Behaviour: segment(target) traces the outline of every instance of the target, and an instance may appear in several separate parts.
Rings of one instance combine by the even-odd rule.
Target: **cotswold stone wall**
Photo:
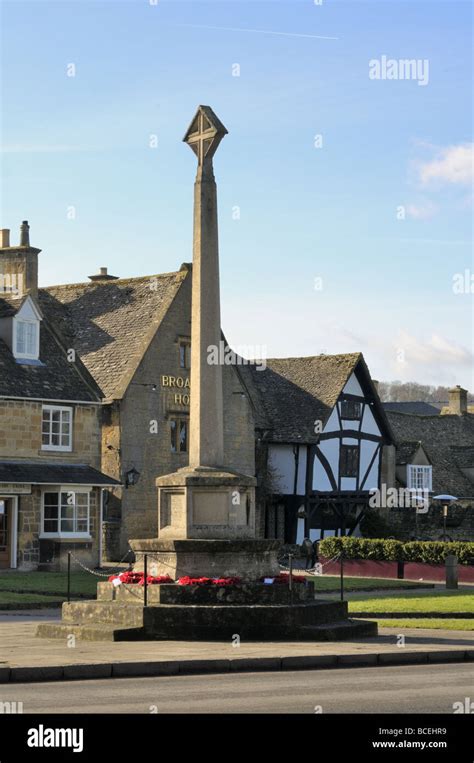
[[[42,402],[3,400],[0,404],[0,458],[15,460],[40,458],[48,461],[79,463],[84,463],[100,469],[100,406],[84,405],[71,406],[73,410],[73,448],[71,452],[65,452],[45,451],[41,449]]]

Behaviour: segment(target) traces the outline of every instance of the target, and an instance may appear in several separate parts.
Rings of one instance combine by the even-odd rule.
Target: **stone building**
[[[99,549],[99,504],[102,499],[103,557],[117,559],[127,553],[129,537],[155,537],[157,533],[157,505],[156,478],[188,464],[190,377],[191,266],[184,264],[178,272],[123,280],[108,274],[106,267],[83,283],[37,288],[37,249],[9,246],[8,232],[3,231],[0,265],[8,291],[3,290],[0,301],[0,459],[0,509],[6,505],[3,533],[18,544],[18,564],[24,566],[56,560],[58,541],[48,541],[41,527],[45,489],[36,486],[29,497],[18,497],[31,481],[26,469],[35,467],[35,479],[54,481],[58,474],[50,470],[51,464],[81,464],[80,483],[93,475],[82,468],[86,463],[92,470],[97,484],[109,486],[101,494],[96,486],[90,493],[90,541],[80,546],[89,552],[87,558],[97,564]],[[224,443],[227,461],[237,471],[254,475],[254,422],[250,400],[240,379],[238,368],[226,365],[223,370],[223,394],[226,413]],[[16,321],[22,319],[35,326],[41,345],[34,358],[15,358],[9,336]],[[47,449],[41,445],[41,428],[45,429],[48,409],[64,431],[73,423],[73,444]],[[4,566],[15,566],[15,550],[4,551]],[[72,481],[61,476],[63,485]]]
[[[0,568],[51,568],[64,565],[67,550],[87,564],[97,564],[101,555],[100,526],[103,488],[118,484],[100,471],[101,451],[101,410],[100,391],[93,379],[61,335],[51,315],[43,311],[37,282],[39,250],[29,245],[28,224],[23,222],[19,246],[10,246],[9,231],[3,231],[0,250],[0,275],[2,286],[0,293]]]
[[[184,264],[178,272],[127,279],[94,276],[89,283],[59,286],[41,290],[41,303],[44,309],[54,313],[81,359],[101,389],[103,425],[102,430],[102,470],[124,483],[122,487],[110,490],[105,513],[104,532],[107,555],[114,559],[126,552],[129,538],[156,537],[158,533],[156,478],[188,464],[190,378],[191,266]],[[227,459],[236,471],[254,475],[253,415],[250,402],[237,368],[225,365],[223,384],[225,415],[224,445]]]
[[[457,385],[449,391],[449,403],[437,413],[421,414],[406,413],[391,409],[385,410],[396,440],[396,481],[398,486],[410,489],[426,489],[431,497],[438,495],[451,495],[459,499],[448,506],[447,533],[452,540],[474,540],[474,416],[467,401],[467,391]],[[406,539],[415,536],[425,539],[437,540],[443,537],[443,502],[431,500],[428,512],[421,513],[392,508],[387,511],[387,521],[396,535]]]

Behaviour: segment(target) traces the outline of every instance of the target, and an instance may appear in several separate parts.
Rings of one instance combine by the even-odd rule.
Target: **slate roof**
[[[239,366],[239,371],[252,399],[256,415],[256,426],[260,429],[270,429],[272,441],[290,443],[302,442],[313,443],[318,441],[319,437],[314,428],[317,420],[321,421],[324,427],[348,379],[357,366],[362,365],[368,375],[362,353],[324,355],[294,358],[279,358],[266,360],[266,370],[258,370],[255,364]]]
[[[460,448],[474,449],[474,415],[470,414],[459,415],[448,415],[418,416],[389,411],[387,415],[397,442],[397,448],[402,444],[408,441],[420,440],[433,465],[433,490],[435,494],[447,493],[461,497],[469,497],[474,496],[474,485],[460,469],[458,453]]]
[[[405,402],[383,402],[382,404],[385,411],[397,411],[401,413],[405,413],[419,415],[436,415],[440,413],[440,408],[432,404],[422,401],[407,401]]]
[[[474,468],[474,444],[470,446],[468,445],[459,445],[451,446],[451,450],[455,461],[457,465],[460,469],[467,468]]]
[[[420,441],[404,441],[397,443],[396,454],[396,463],[401,465],[408,464],[412,463],[412,459],[422,444]]]
[[[68,361],[65,349],[61,344],[48,322],[43,320],[41,324],[40,337],[40,352],[41,364],[20,363],[15,360],[10,349],[4,341],[0,338],[0,396],[25,397],[52,400],[61,400],[100,401],[100,391],[86,372],[82,373],[75,365]],[[0,313],[3,318],[14,314],[25,300],[14,300],[0,297]]]
[[[0,295],[0,318],[10,317],[16,314],[16,312],[20,309],[22,305],[25,300],[25,297],[21,298],[15,298],[6,294]]]
[[[145,351],[172,302],[188,272],[190,266],[183,266],[180,271],[167,274],[109,281],[59,285],[39,290],[39,302],[46,319],[54,323],[64,339],[66,346],[75,348],[81,361],[99,385],[104,398],[121,398]]]
[[[70,484],[76,484],[96,486],[110,486],[121,485],[118,481],[87,465],[77,464],[41,463],[20,461],[16,462],[10,462],[2,461],[0,465],[0,483],[47,484],[55,485]]]

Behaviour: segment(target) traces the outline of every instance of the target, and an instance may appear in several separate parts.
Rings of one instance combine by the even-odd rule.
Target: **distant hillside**
[[[412,382],[390,381],[391,382],[379,382],[378,391],[382,402],[425,402],[430,403],[439,407],[448,403],[448,393],[449,387],[424,385],[416,382]],[[474,402],[474,394],[468,391],[468,402]]]

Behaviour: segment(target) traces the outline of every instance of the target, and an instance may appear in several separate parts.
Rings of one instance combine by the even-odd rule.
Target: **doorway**
[[[3,569],[11,567],[11,563],[12,551],[11,547],[12,533],[12,516],[11,501],[8,499],[0,498],[0,569]]]

